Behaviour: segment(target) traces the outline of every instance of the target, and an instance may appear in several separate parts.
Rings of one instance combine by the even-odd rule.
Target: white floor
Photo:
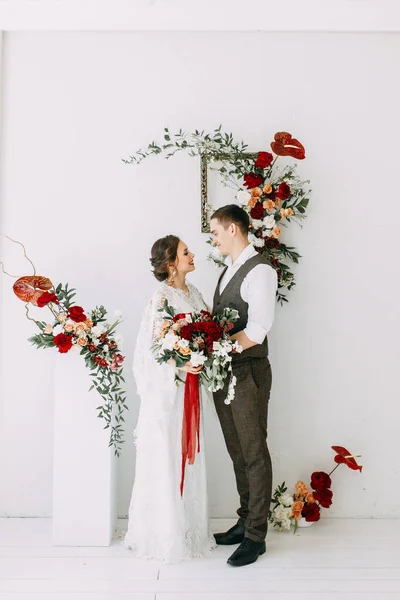
[[[400,520],[377,520],[325,519],[309,528],[299,530],[296,535],[271,531],[268,536],[267,553],[253,565],[233,569],[225,562],[235,547],[218,547],[212,557],[178,565],[165,565],[151,561],[134,559],[129,550],[124,548],[118,538],[110,548],[75,548],[53,547],[51,543],[51,519],[0,519],[0,600],[23,600],[289,600],[361,600],[400,599]],[[214,520],[213,530],[223,530],[232,524],[230,520]],[[125,521],[119,521],[119,534],[125,527]]]

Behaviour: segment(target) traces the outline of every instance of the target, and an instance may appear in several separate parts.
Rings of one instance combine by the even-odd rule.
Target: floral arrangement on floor
[[[157,339],[153,347],[157,361],[161,364],[174,360],[178,368],[184,366],[189,360],[193,367],[204,366],[198,376],[200,382],[204,384],[209,390],[214,392],[223,388],[225,380],[229,375],[231,379],[225,404],[230,404],[234,397],[236,378],[232,374],[232,354],[239,353],[243,350],[238,343],[230,340],[229,333],[239,317],[238,311],[226,307],[220,314],[213,316],[207,311],[176,314],[166,299],[162,308],[163,318],[156,333]],[[176,379],[179,384],[181,380],[177,374]]]
[[[180,488],[181,495],[183,495],[186,463],[193,464],[195,460],[196,452],[200,451],[200,399],[199,384],[203,382],[210,391],[216,391],[222,389],[226,378],[230,376],[229,386],[225,403],[229,404],[234,399],[236,378],[232,373],[232,354],[243,351],[241,347],[237,342],[230,341],[229,334],[239,317],[238,311],[226,308],[218,315],[213,316],[207,311],[175,314],[174,310],[165,299],[163,306],[159,311],[164,317],[156,329],[156,339],[152,347],[157,361],[161,364],[174,363],[177,368],[183,367],[189,360],[193,367],[203,367],[198,374],[187,372],[184,384],[184,405],[182,425],[182,468]],[[183,382],[177,374],[175,378],[177,383]]]
[[[89,390],[95,388],[103,400],[103,404],[97,407],[98,417],[105,420],[105,429],[110,428],[110,437],[109,446],[113,446],[115,455],[120,456],[123,434],[124,411],[129,409],[126,405],[126,394],[121,388],[121,382],[125,382],[122,367],[125,358],[120,351],[122,336],[116,333],[116,328],[121,322],[121,315],[118,311],[112,324],[107,322],[107,312],[104,306],[98,306],[89,312],[72,302],[76,291],[67,285],[58,284],[56,288],[50,279],[36,274],[35,264],[27,257],[23,244],[11,238],[3,236],[23,247],[25,256],[33,267],[34,275],[19,277],[12,287],[16,296],[25,303],[27,318],[35,323],[40,332],[28,339],[35,347],[44,349],[54,347],[62,354],[76,352],[83,356],[86,366],[90,371],[90,376],[93,382]],[[45,320],[34,319],[30,315],[31,306],[49,311]],[[5,274],[15,278],[4,270],[4,264],[0,263]]]
[[[295,248],[286,244],[281,239],[285,228],[293,221],[301,226],[309,201],[308,194],[310,190],[306,188],[310,182],[301,180],[296,171],[296,164],[290,164],[279,167],[277,161],[280,156],[301,160],[305,160],[305,150],[303,145],[288,132],[277,132],[270,146],[271,152],[265,151],[250,153],[246,144],[235,142],[231,133],[224,133],[220,126],[211,135],[198,130],[188,134],[181,130],[173,135],[168,128],[164,128],[164,143],[151,142],[146,149],[141,149],[124,161],[127,164],[140,164],[146,157],[164,153],[166,158],[170,158],[179,151],[187,151],[190,156],[199,156],[206,159],[213,170],[218,171],[224,185],[236,191],[236,202],[248,212],[250,217],[249,241],[266,257],[277,273],[278,281],[277,299],[280,303],[287,302],[287,297],[283,290],[291,290],[295,284],[295,277],[288,262],[299,263],[300,255]],[[225,265],[223,258],[214,247],[209,259],[219,266]],[[209,205],[208,213],[213,210]]]
[[[294,534],[298,527],[313,523],[319,520],[321,515],[321,508],[329,508],[332,503],[333,493],[331,489],[331,476],[341,463],[347,465],[350,469],[362,471],[362,466],[358,465],[355,459],[360,457],[351,455],[349,451],[340,446],[331,446],[336,453],[334,459],[336,466],[328,473],[321,471],[312,473],[309,487],[302,481],[298,481],[295,486],[296,491],[292,493],[288,493],[284,482],[275,489],[272,500],[272,507],[269,512],[268,521],[275,527],[279,528],[280,531],[289,530],[294,526]]]

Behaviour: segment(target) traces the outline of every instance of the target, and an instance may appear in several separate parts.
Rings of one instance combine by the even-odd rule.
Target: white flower
[[[280,503],[284,506],[287,507],[292,506],[294,502],[292,495],[288,494],[290,493],[284,493],[279,499]]]
[[[199,353],[193,352],[192,351],[190,361],[193,367],[197,367],[198,366],[203,365],[206,360],[206,358],[202,352]]]
[[[121,347],[122,345],[123,340],[123,336],[119,333],[114,336],[114,340],[118,347]]]
[[[275,219],[273,215],[269,215],[263,219],[263,222],[264,226],[268,229],[272,229],[274,228],[276,224]]]
[[[242,190],[240,191],[239,191],[236,197],[239,203],[242,204],[247,204],[250,198],[251,198],[251,194],[247,191],[246,190]]]
[[[116,309],[113,314],[116,319],[120,319],[122,316],[122,311],[120,309]]]
[[[236,340],[233,345],[232,347],[237,353],[241,353],[243,351],[243,347],[236,341],[238,340]]]
[[[71,347],[70,352],[73,352],[79,354],[82,349],[82,347],[77,344],[75,344]]]
[[[188,323],[192,323],[192,318],[190,313],[186,313],[188,314],[185,314],[185,319]]]
[[[234,398],[235,394],[235,388],[237,380],[236,376],[232,375],[229,385],[228,390],[227,396],[224,401],[225,405],[229,405]]]
[[[166,335],[162,340],[162,344],[161,346],[163,350],[173,350],[174,348],[175,343],[179,340],[178,336],[173,333],[174,332],[170,332],[166,334]]]
[[[109,351],[109,347],[107,344],[103,346],[103,352],[107,353]]]
[[[261,238],[257,238],[254,234],[250,233],[248,235],[248,240],[253,246],[258,247],[263,247],[264,245],[264,240]]]
[[[281,505],[279,505],[273,510],[274,518],[279,522],[283,522],[288,520],[291,514],[291,508],[289,507],[287,508]]]
[[[291,526],[291,522],[290,519],[283,519],[280,524],[280,530],[290,530]]]
[[[178,344],[179,347],[181,348],[185,348],[189,346],[189,341],[185,339],[181,338],[183,339],[179,339]]]
[[[264,223],[263,220],[255,219],[252,220],[252,225],[255,229],[259,229],[263,227]]]
[[[56,325],[53,329],[53,336],[55,336],[63,332],[63,328],[62,325]]]
[[[92,337],[96,338],[101,336],[102,334],[106,332],[106,328],[105,327],[101,325],[97,325],[97,326],[92,327],[91,332]]]

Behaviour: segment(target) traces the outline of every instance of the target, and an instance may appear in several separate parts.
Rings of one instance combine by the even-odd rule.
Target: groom
[[[211,217],[211,230],[214,242],[222,254],[227,256],[226,266],[220,276],[214,296],[213,313],[218,313],[226,307],[238,310],[239,316],[231,335],[242,346],[243,352],[233,356],[233,373],[237,379],[234,398],[229,406],[224,403],[227,394],[228,380],[224,389],[214,393],[215,404],[228,451],[232,460],[240,499],[239,518],[238,523],[226,532],[215,534],[216,544],[225,545],[241,544],[227,561],[231,566],[243,566],[254,562],[266,549],[267,520],[272,491],[272,471],[271,460],[267,444],[267,417],[271,383],[271,368],[268,358],[268,347],[267,334],[273,322],[277,281],[276,272],[248,241],[249,217],[246,211],[236,205],[227,205],[216,210]]]

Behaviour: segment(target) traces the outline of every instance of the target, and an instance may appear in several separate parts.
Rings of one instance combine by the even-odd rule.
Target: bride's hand
[[[195,367],[189,362],[186,363],[185,366],[179,369],[189,373],[195,374],[199,374],[203,367],[202,365]]]

